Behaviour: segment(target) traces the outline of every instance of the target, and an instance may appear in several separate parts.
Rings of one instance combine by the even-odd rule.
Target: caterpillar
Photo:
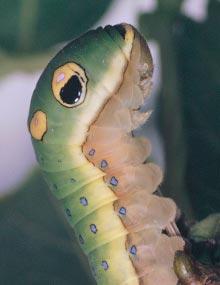
[[[177,284],[177,278],[173,269],[174,253],[184,247],[183,239],[170,230],[175,224],[177,208],[173,200],[155,194],[162,180],[162,172],[158,166],[147,160],[150,154],[151,146],[148,139],[134,136],[133,131],[145,122],[150,117],[150,112],[141,112],[140,108],[149,95],[152,83],[153,65],[151,54],[145,39],[134,27],[127,23],[91,30],[68,44],[53,58],[41,75],[32,96],[28,121],[28,125],[37,159],[49,187],[60,203],[84,253],[88,258],[91,270],[97,283],[101,285],[126,285]]]

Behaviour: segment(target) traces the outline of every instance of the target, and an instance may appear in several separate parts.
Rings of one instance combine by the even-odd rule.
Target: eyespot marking
[[[52,84],[52,88],[53,94],[57,101],[62,105],[69,108],[72,108],[82,104],[86,97],[87,83],[88,80],[85,73],[84,69],[79,65],[73,62],[70,62],[63,65],[56,69],[53,75]]]
[[[109,266],[107,262],[107,261],[103,260],[101,264],[101,265],[106,272],[109,268]]]
[[[95,224],[91,224],[90,227],[91,232],[95,234],[96,234],[98,230],[97,229],[97,228]]]
[[[43,137],[47,131],[47,118],[45,113],[39,110],[35,112],[31,120],[29,130],[30,128],[30,132],[33,138],[37,140],[42,140],[43,138]]]
[[[84,206],[88,206],[88,199],[87,201],[86,197],[81,197],[80,200],[80,204]]]

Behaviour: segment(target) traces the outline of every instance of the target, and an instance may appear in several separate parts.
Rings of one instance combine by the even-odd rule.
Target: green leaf
[[[111,0],[102,1],[96,0],[73,0],[75,1],[64,0],[0,0],[0,48],[15,53],[23,53],[40,51],[48,48],[60,42],[69,40],[79,35],[84,32],[97,22],[109,6]]]
[[[180,9],[181,5],[183,2],[183,0],[157,0],[158,4],[159,10],[163,10],[167,12],[166,13],[170,14],[174,14],[174,13],[176,14],[179,10]]]
[[[190,234],[189,232],[190,238],[191,238],[199,242],[200,241],[204,241],[210,239],[220,239],[220,213],[216,213],[218,214],[213,214],[209,216],[203,220],[197,223],[190,228]]]
[[[198,261],[199,260],[204,263],[209,264],[216,264],[220,265],[220,213],[216,213],[216,214],[209,215],[208,217],[197,223],[190,228],[189,234],[189,238],[192,244],[192,252]]]
[[[191,199],[192,204],[195,210],[197,219],[201,219],[211,214],[219,211],[220,207],[220,120],[219,112],[220,108],[220,45],[220,32],[216,27],[220,27],[220,1],[213,0],[209,2],[208,19],[203,23],[197,23],[184,17],[180,18],[177,24],[180,32],[175,33],[175,47],[178,58],[178,77],[180,81],[182,107],[184,124],[184,130],[187,146],[187,161],[185,171],[185,178],[187,189]]]
[[[219,211],[220,207],[220,123],[220,118],[219,114],[220,106],[220,33],[218,28],[220,24],[220,2],[216,0],[209,0],[208,19],[204,22],[198,23],[180,14],[178,10],[172,12],[168,11],[169,4],[165,10],[160,6],[154,13],[141,15],[140,20],[141,29],[143,33],[158,41],[161,51],[162,73],[162,85],[160,93],[159,118],[159,123],[164,141],[167,170],[163,187],[165,194],[175,199],[178,205],[188,218],[193,214],[196,219],[202,219],[208,215]]]
[[[56,51],[51,49],[50,51],[42,53],[40,53],[32,55],[9,56],[8,54],[0,52],[0,62],[3,67],[4,65],[4,68],[0,68],[0,77],[10,73],[18,71],[18,72],[22,71],[29,72],[33,72],[37,70],[43,70],[49,61],[56,52],[54,52]]]
[[[50,193],[38,170],[17,190],[16,194],[10,196],[0,201],[0,242],[1,246],[0,255],[1,264],[0,269],[0,284],[15,284],[19,285],[30,284],[60,284],[64,285],[81,284],[95,284],[88,267],[86,258],[82,255],[78,245],[73,236],[73,231],[67,223],[63,213],[61,211],[60,207]]]

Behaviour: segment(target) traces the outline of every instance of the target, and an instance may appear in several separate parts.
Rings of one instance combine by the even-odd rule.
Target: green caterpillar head
[[[107,100],[117,89],[120,85],[123,79],[123,75],[130,59],[132,48],[135,38],[139,36],[138,32],[131,26],[127,24],[120,24],[122,25],[110,26],[90,31],[81,37],[68,44],[64,49],[60,51],[48,65],[39,80],[33,95],[31,105],[28,124],[33,140],[34,144],[44,141],[45,143],[70,145],[74,144],[81,145],[84,140],[89,125],[93,122]],[[150,55],[147,59],[149,64],[152,64]]]

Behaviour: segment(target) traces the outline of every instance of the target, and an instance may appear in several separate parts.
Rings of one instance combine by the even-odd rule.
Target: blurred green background
[[[190,220],[200,220],[220,210],[220,72],[220,2],[216,0],[119,0],[92,1],[88,0],[0,0],[0,95],[2,99],[0,107],[0,129],[1,133],[0,150],[0,284],[94,284],[87,266],[87,261],[78,251],[73,234],[66,222],[64,216],[43,180],[36,163],[26,125],[29,104],[32,92],[40,73],[50,59],[66,42],[91,28],[101,25],[129,22],[139,28],[149,42],[153,54],[155,67],[154,86],[151,99],[146,102],[146,109],[154,108],[154,113],[150,121],[141,129],[141,133],[150,137],[153,143],[153,158],[165,170],[165,178],[161,187],[164,195],[172,197]],[[219,227],[219,215],[214,227]]]

